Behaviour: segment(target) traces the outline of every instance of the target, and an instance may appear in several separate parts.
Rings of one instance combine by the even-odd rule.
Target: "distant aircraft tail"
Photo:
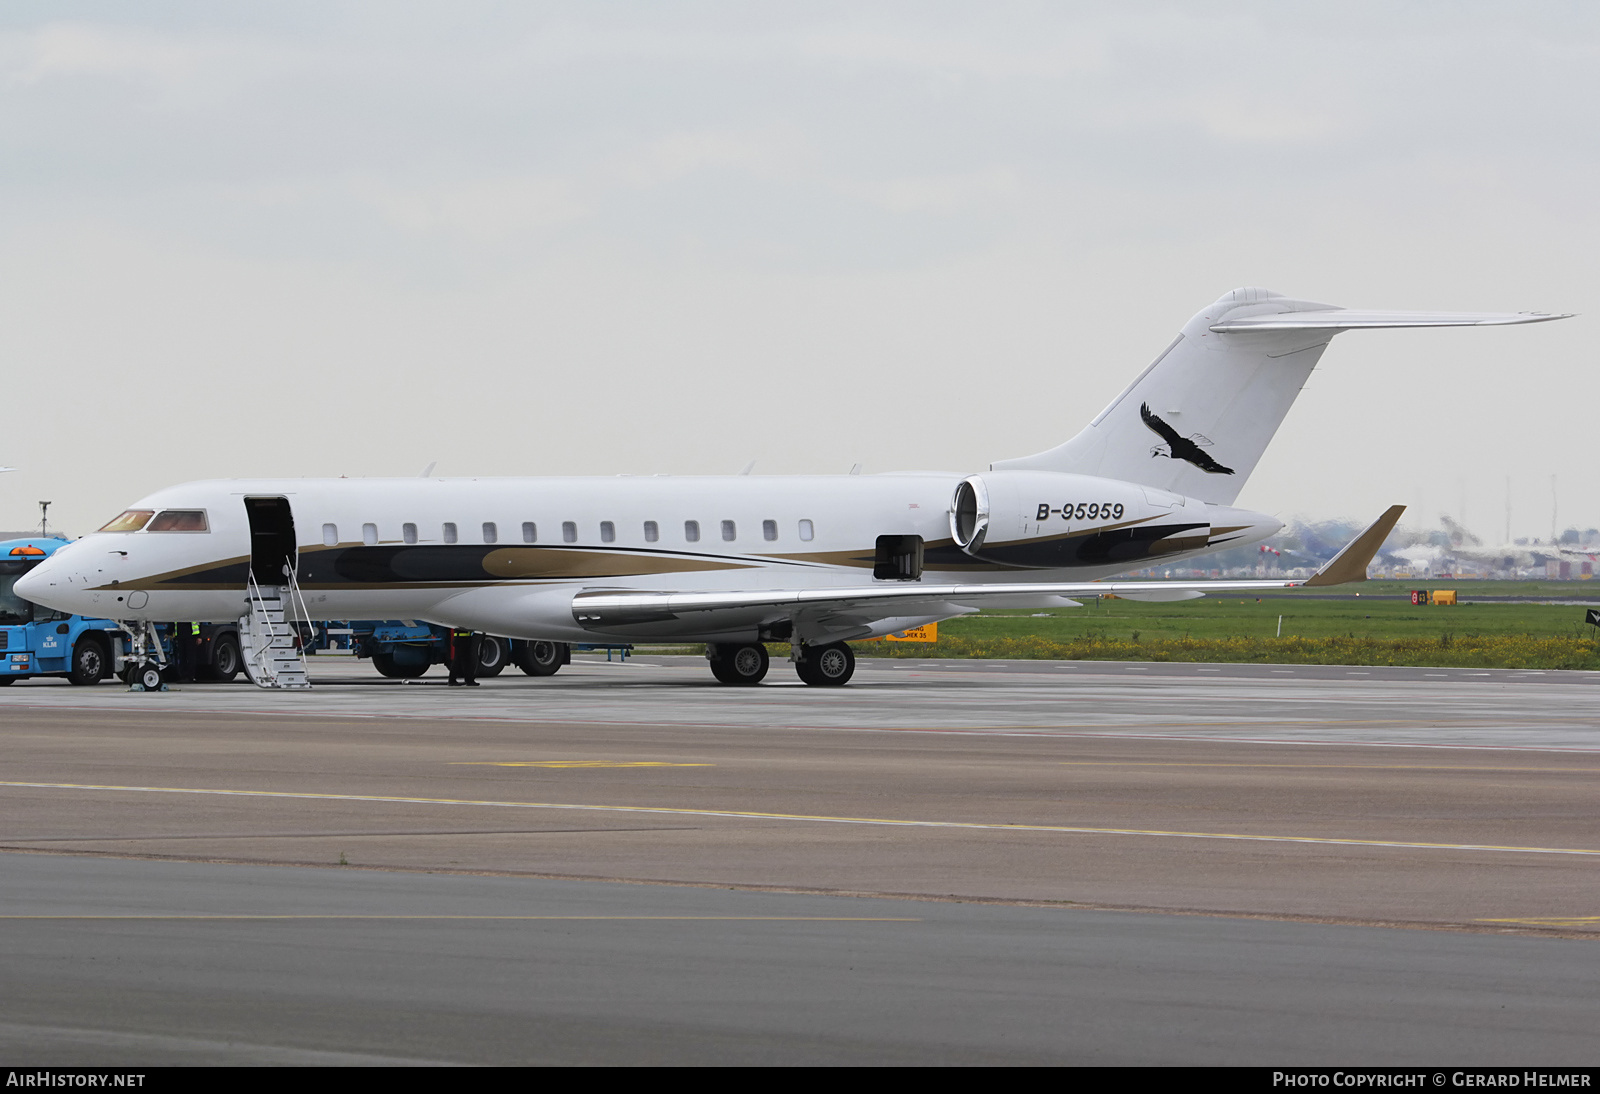
[[[1223,505],[1232,505],[1332,337],[1345,329],[1502,325],[1535,322],[1567,317],[1544,313],[1459,313],[1359,311],[1290,298],[1261,288],[1239,288],[1227,294],[1191,319],[1171,345],[1076,437],[1053,449],[1032,456],[994,462],[992,468],[1061,471],[1130,481]]]

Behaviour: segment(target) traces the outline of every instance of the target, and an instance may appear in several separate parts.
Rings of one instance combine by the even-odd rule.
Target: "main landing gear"
[[[800,649],[804,658],[795,662],[797,674],[804,683],[815,686],[842,686],[850,680],[855,669],[855,656],[848,644],[841,642],[817,646],[805,646]]]
[[[707,654],[714,677],[723,684],[747,686],[760,683],[767,673],[769,666],[769,655],[761,643],[708,645]],[[799,659],[794,661],[797,674],[804,683],[815,686],[841,686],[849,681],[855,669],[855,656],[847,643],[839,643],[798,647]]]
[[[764,646],[758,643],[743,644],[721,644],[710,646],[707,651],[713,676],[721,683],[731,685],[757,685],[765,676],[769,667],[769,656]]]

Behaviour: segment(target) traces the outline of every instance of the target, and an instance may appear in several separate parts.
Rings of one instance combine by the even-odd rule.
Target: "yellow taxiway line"
[[[550,769],[650,768],[675,767],[707,767],[716,765],[707,763],[648,761],[566,760],[544,761],[469,761],[451,762],[448,766],[475,766],[528,767]]]

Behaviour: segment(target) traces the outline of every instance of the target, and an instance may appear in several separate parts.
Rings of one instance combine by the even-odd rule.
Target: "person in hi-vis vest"
[[[476,678],[481,652],[482,635],[474,631],[458,628],[451,628],[448,662],[449,686],[479,686]],[[457,676],[464,678],[458,682]]]

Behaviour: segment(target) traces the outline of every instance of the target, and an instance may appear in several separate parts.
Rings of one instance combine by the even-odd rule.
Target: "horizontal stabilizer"
[[[1332,331],[1418,327],[1428,328],[1527,324],[1571,317],[1571,313],[1562,314],[1534,312],[1500,313],[1467,313],[1412,311],[1386,311],[1343,309],[1325,309],[1229,318],[1208,326],[1213,333],[1238,333],[1325,330]]]

